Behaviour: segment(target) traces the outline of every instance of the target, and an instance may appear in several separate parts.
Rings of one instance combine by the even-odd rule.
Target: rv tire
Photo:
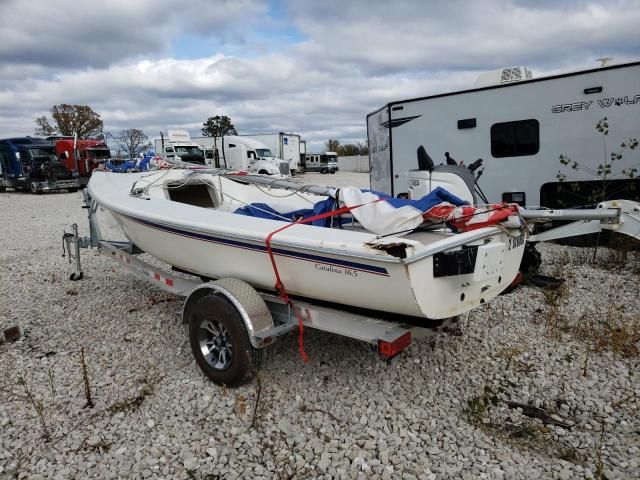
[[[189,337],[191,348],[197,364],[206,376],[216,384],[230,386],[236,386],[248,382],[253,376],[259,362],[259,355],[261,351],[254,349],[251,345],[246,327],[238,311],[226,298],[217,294],[209,293],[197,301],[194,305],[187,320],[189,324]]]

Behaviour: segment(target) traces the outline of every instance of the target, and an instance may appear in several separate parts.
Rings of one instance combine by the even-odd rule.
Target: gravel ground
[[[305,346],[311,362],[304,365],[298,354],[295,334],[280,340],[269,351],[258,381],[231,391],[208,382],[192,360],[185,326],[178,320],[179,299],[149,286],[93,250],[84,253],[85,280],[71,283],[59,239],[64,228],[77,221],[86,235],[87,226],[80,193],[40,195],[1,192],[2,246],[0,253],[0,328],[20,323],[25,333],[17,342],[0,344],[0,476],[35,479],[134,478],[339,478],[500,479],[640,478],[639,359],[640,306],[638,287],[640,264],[637,256],[612,269],[618,258],[603,249],[601,266],[585,265],[585,249],[543,245],[544,271],[567,278],[566,287],[552,293],[524,286],[461,318],[455,330],[415,341],[408,351],[386,364],[361,343],[316,331],[305,331]],[[314,183],[366,185],[367,175],[342,173],[335,175],[306,175],[304,180]],[[81,362],[83,348],[93,407],[87,405]]]

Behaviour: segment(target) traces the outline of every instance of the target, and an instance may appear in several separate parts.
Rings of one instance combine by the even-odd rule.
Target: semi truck
[[[416,151],[422,144],[436,163],[463,162],[467,165],[482,157],[484,171],[479,183],[489,202],[517,202],[524,206],[562,208],[593,203],[593,192],[601,192],[603,180],[597,169],[632,138],[638,138],[640,119],[640,61],[536,78],[525,67],[511,67],[481,75],[471,89],[390,102],[367,116],[371,189],[402,197],[408,190],[408,171],[418,168]],[[640,200],[640,179],[630,178],[633,169],[640,170],[639,151],[626,150],[621,159],[616,160],[607,179],[606,199]],[[596,130],[596,125],[606,117],[609,131],[606,136]],[[560,154],[578,163],[577,169],[561,164]]]
[[[70,170],[78,172],[81,185],[86,185],[92,172],[102,163],[109,161],[111,154],[110,150],[104,141],[92,139],[77,140],[72,137],[48,137],[54,144],[56,154],[60,162]]]
[[[301,172],[302,168],[300,160],[300,135],[280,132],[281,133],[263,134],[257,134],[245,135],[248,137],[263,143],[269,147],[274,156],[289,162],[289,167],[292,175]]]
[[[185,162],[201,164],[205,164],[205,160],[204,151],[198,143],[192,141],[188,132],[184,130],[168,130],[168,134],[166,140],[161,132],[160,138],[154,140],[154,145],[156,154],[161,157],[170,162]]]
[[[48,191],[55,191],[65,189],[71,192],[75,191],[81,186],[77,172],[73,172],[57,159],[54,147],[50,141],[42,138],[30,137],[0,139],[0,191],[10,188],[17,190],[28,190],[34,193],[40,193]]]
[[[197,137],[197,141],[201,144],[205,151],[206,161],[211,167],[220,168],[228,168],[261,174],[290,176],[289,162],[277,157],[268,146],[261,142],[247,136],[223,136],[221,137]]]

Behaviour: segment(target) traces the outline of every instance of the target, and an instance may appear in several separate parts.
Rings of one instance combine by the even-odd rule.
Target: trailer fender
[[[242,280],[234,278],[226,278],[202,284],[189,294],[184,304],[182,316],[184,321],[188,321],[193,305],[200,299],[212,292],[224,296],[236,309],[244,321],[252,346],[257,349],[262,348],[271,343],[259,338],[257,334],[273,329],[274,325],[271,313],[264,300],[252,286]]]

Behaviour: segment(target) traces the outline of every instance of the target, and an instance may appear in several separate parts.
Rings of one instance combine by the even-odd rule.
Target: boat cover
[[[335,195],[339,200],[328,198],[315,204],[313,208],[282,212],[265,203],[254,203],[237,209],[234,213],[255,217],[276,220],[298,221],[330,212],[342,207],[350,208],[350,215],[340,215],[339,220],[328,216],[308,222],[312,225],[326,227],[351,221],[351,215],[367,230],[380,235],[401,235],[410,232],[425,223],[445,225],[457,232],[473,230],[498,223],[517,213],[517,206],[509,204],[496,204],[477,207],[468,204],[442,187],[438,187],[420,199],[395,198],[379,192],[351,187],[344,187]]]

